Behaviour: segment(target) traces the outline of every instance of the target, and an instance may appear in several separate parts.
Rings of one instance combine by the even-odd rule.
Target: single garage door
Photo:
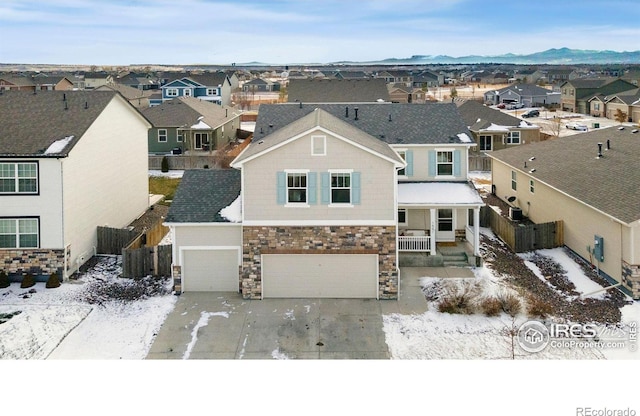
[[[262,255],[262,289],[264,298],[378,298],[378,254],[296,254],[292,255],[280,254]]]
[[[223,249],[219,250],[207,249],[201,250],[183,250],[183,291],[229,291],[238,292],[239,286],[239,272],[238,263],[239,249]]]

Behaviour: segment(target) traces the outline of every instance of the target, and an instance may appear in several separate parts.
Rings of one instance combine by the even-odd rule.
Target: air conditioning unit
[[[510,207],[509,210],[509,218],[514,221],[521,221],[523,217],[522,210],[521,208],[515,207]]]

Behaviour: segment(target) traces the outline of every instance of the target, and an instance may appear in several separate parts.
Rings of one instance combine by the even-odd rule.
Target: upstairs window
[[[38,191],[38,164],[35,162],[13,162],[9,163],[0,163],[0,194],[36,194]]]
[[[167,142],[167,130],[165,129],[159,129],[158,132],[158,142]]]
[[[307,203],[307,173],[287,173],[287,203],[293,204],[302,203]]]
[[[437,175],[442,176],[453,176],[453,151],[437,151]]]
[[[511,171],[511,189],[515,191],[516,189],[517,191],[517,175],[515,171]]]
[[[400,157],[404,160],[406,161],[406,151],[404,150],[398,150],[397,152]],[[406,167],[399,170],[398,171],[398,176],[406,176]]]
[[[479,150],[482,151],[491,151],[492,149],[492,136],[490,135],[483,135],[479,136]]]
[[[331,173],[331,193],[331,204],[351,204],[351,173]]]
[[[507,136],[507,144],[520,144],[520,131],[510,131]]]
[[[529,183],[529,188],[531,194],[535,193],[535,184],[534,180],[530,180]]]

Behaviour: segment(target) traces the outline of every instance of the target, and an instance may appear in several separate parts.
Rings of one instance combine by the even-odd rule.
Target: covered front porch
[[[398,252],[403,253],[425,253],[429,255],[438,255],[438,250],[451,251],[444,247],[456,247],[458,243],[465,243],[465,251],[470,251],[470,256],[479,257],[479,239],[480,207],[485,204],[473,185],[466,182],[422,182],[420,183],[399,183],[398,188]]]

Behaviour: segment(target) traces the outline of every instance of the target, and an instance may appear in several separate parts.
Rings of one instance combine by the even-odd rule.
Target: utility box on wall
[[[603,237],[596,235],[595,234],[594,239],[594,245],[593,252],[594,256],[599,262],[603,262],[604,260],[604,254]]]

